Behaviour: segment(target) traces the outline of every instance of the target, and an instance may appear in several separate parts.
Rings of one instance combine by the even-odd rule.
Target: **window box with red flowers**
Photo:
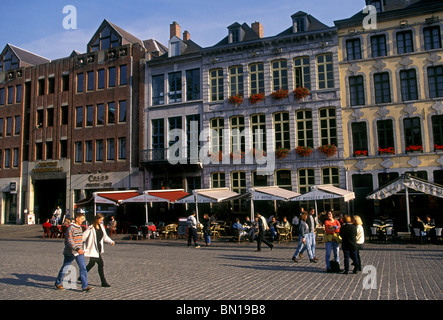
[[[323,145],[319,147],[318,148],[319,151],[329,157],[334,156],[337,152],[337,147],[333,144],[329,144],[327,145]]]
[[[279,159],[283,159],[288,155],[289,151],[289,149],[287,148],[278,147],[275,152],[276,157]]]
[[[436,151],[443,152],[443,145],[441,144],[434,144],[434,151]]]
[[[253,148],[252,152],[253,156],[257,159],[263,159],[267,154],[265,150]]]
[[[228,101],[232,104],[237,104],[235,105],[243,103],[243,95],[239,93],[234,95],[233,95],[228,98]]]
[[[303,157],[308,157],[312,154],[313,150],[313,148],[309,147],[301,146],[297,146],[296,151],[297,154]]]
[[[245,156],[245,152],[243,151],[237,150],[235,151],[230,153],[230,159],[233,160],[240,160],[244,158]]]
[[[368,151],[366,150],[357,150],[355,151],[354,152],[354,157],[364,156],[368,156]]]
[[[406,147],[406,152],[409,153],[419,152],[419,153],[423,152],[423,146],[421,145],[410,145]]]
[[[220,162],[222,161],[223,155],[222,151],[217,151],[219,152],[214,152],[209,154],[210,158],[211,156],[212,161],[218,162],[216,161]]]
[[[276,100],[281,100],[288,97],[289,95],[289,94],[288,90],[282,89],[278,89],[278,90],[271,93],[271,97]]]
[[[378,151],[380,155],[387,155],[391,154],[393,155],[395,154],[395,150],[394,147],[380,148],[379,146]]]
[[[296,99],[299,100],[304,98],[309,95],[310,95],[310,93],[308,89],[304,87],[298,87],[293,91]]]
[[[263,100],[265,96],[264,93],[260,93],[256,94],[251,94],[248,99],[251,104],[255,104]]]

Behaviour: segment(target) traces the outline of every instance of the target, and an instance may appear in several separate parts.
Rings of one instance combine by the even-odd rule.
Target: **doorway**
[[[36,220],[42,223],[51,218],[53,213],[58,205],[62,210],[62,215],[66,214],[66,179],[52,179],[50,180],[36,180],[34,183],[34,209]]]

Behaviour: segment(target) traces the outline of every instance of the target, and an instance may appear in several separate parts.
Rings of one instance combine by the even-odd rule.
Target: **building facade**
[[[404,216],[405,209],[405,196],[394,196],[382,201],[365,200],[366,194],[388,183],[404,173],[409,173],[433,182],[443,184],[442,172],[443,158],[441,152],[443,121],[442,107],[443,89],[443,67],[442,32],[443,4],[439,1],[387,1],[366,1],[366,5],[372,5],[376,11],[364,13],[360,12],[350,18],[336,21],[339,39],[338,47],[339,57],[341,97],[342,101],[345,168],[348,173],[348,183],[356,194],[354,211],[366,217],[368,224],[376,215],[385,215],[397,217]],[[442,203],[438,198],[424,195],[414,195],[410,200],[413,214],[422,216],[436,212]],[[373,21],[368,20],[370,13]]]

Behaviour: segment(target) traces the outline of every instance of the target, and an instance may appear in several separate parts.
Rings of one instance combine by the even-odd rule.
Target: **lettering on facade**
[[[104,182],[106,181],[110,178],[109,177],[108,175],[89,175],[88,178],[89,183],[87,183],[85,184],[85,188],[110,188],[112,187],[112,183],[110,182]]]
[[[32,173],[40,173],[59,172],[63,172],[63,167],[59,167],[57,161],[52,161],[54,162],[46,162],[38,163],[36,167],[32,170]]]

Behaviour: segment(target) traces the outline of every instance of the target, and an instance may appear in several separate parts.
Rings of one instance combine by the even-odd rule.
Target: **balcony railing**
[[[162,148],[160,149],[155,149],[141,150],[140,155],[140,160],[142,163],[151,162],[166,162],[168,159],[168,149],[166,148]]]

